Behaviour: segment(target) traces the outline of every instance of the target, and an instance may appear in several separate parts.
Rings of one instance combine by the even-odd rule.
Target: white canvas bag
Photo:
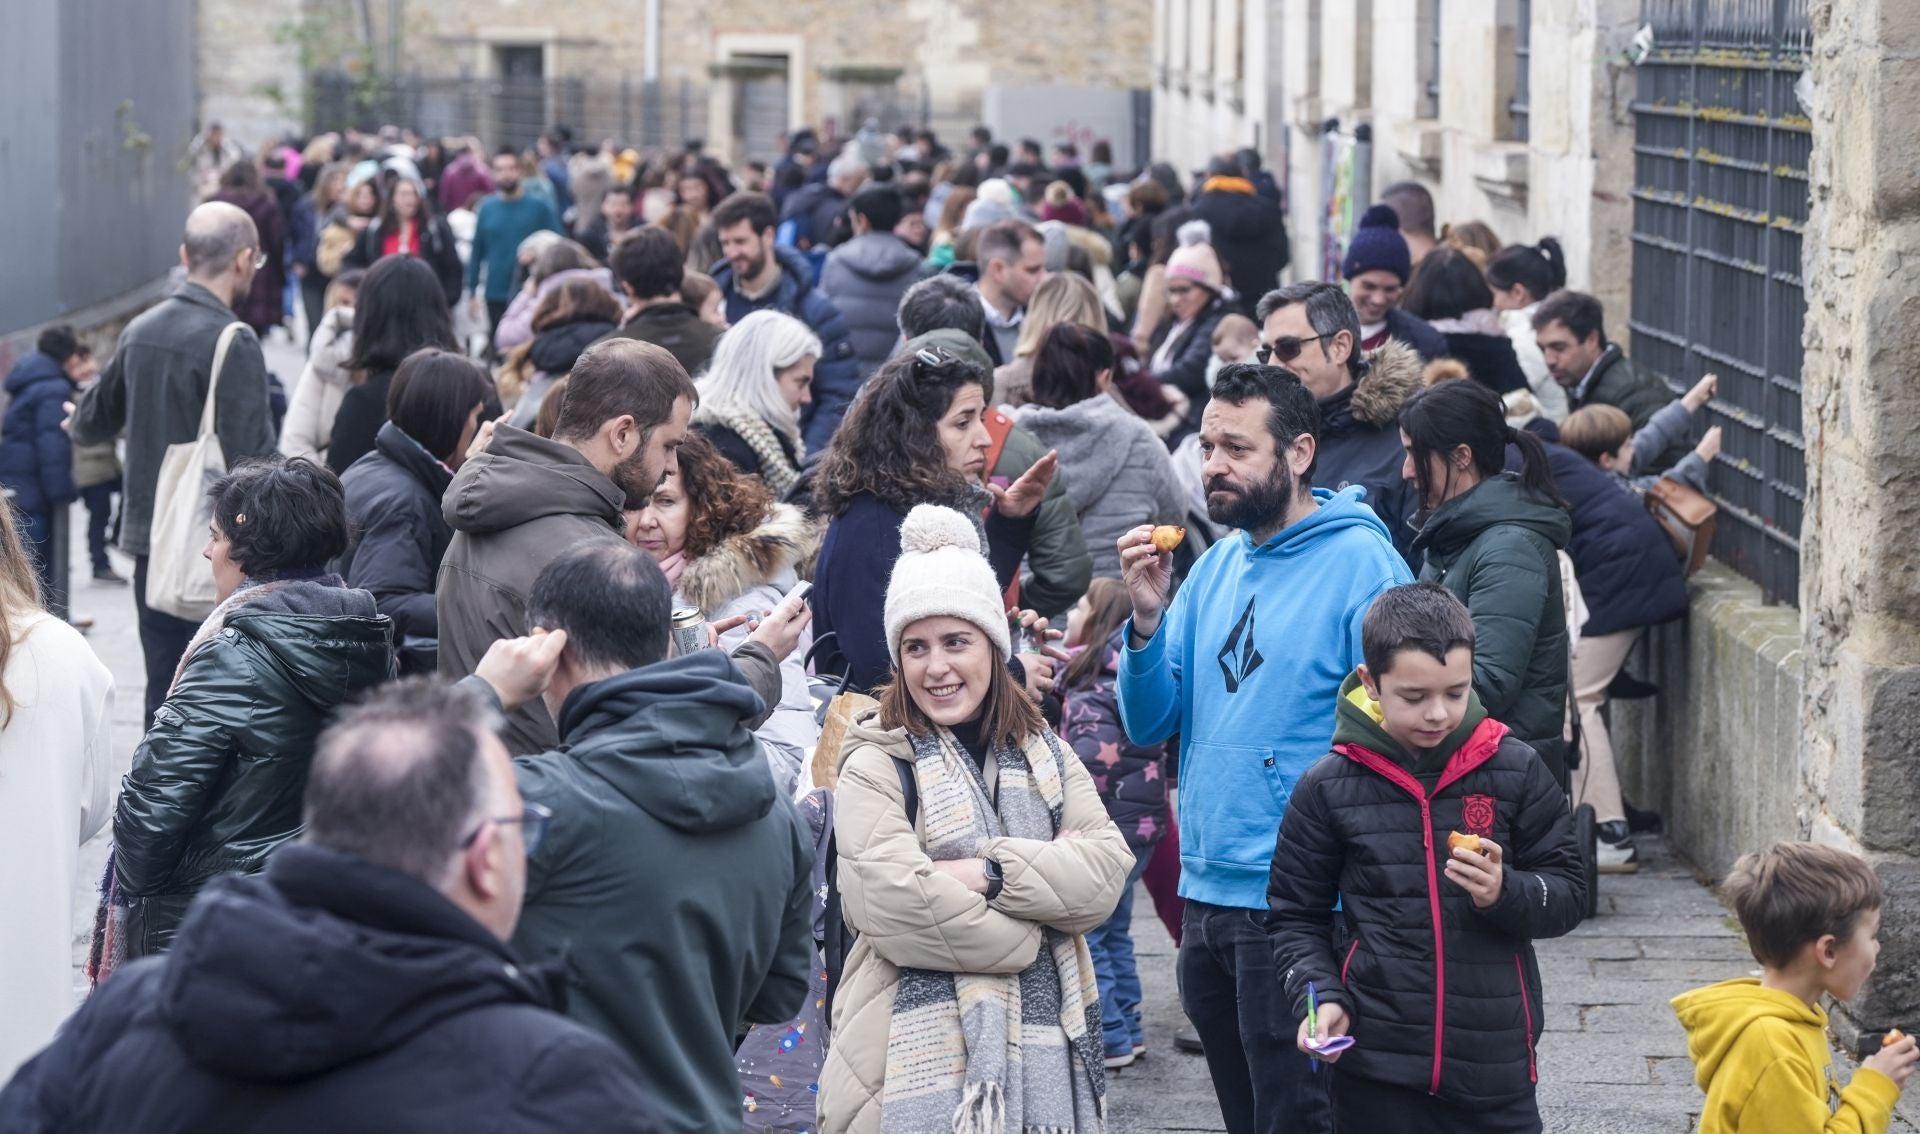
[[[215,426],[218,383],[233,339],[247,324],[237,321],[224,328],[218,340],[203,411],[194,441],[168,445],[159,471],[150,534],[145,603],[154,610],[198,623],[204,621],[214,609],[216,592],[211,564],[201,555],[209,535],[212,505],[208,492],[213,482],[227,473],[227,465]]]

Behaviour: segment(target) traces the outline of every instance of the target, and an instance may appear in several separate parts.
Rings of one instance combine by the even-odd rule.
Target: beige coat
[[[337,307],[326,312],[312,336],[307,364],[293,393],[282,429],[280,452],[289,458],[300,457],[325,465],[332,426],[351,378],[345,365],[351,354],[352,308]]]
[[[830,1046],[820,1084],[818,1123],[823,1134],[878,1132],[889,1029],[900,966],[972,974],[1016,974],[1038,957],[1042,925],[1079,935],[1103,923],[1116,906],[1134,859],[1079,759],[1066,759],[1064,827],[1083,831],[1084,838],[1046,842],[1015,838],[991,839],[986,850],[1004,871],[1004,888],[991,904],[956,880],[935,870],[923,849],[919,818],[909,825],[899,778],[889,761],[914,758],[905,730],[881,731],[871,713],[850,728],[835,800],[839,879],[846,924],[859,933],[835,998]]]

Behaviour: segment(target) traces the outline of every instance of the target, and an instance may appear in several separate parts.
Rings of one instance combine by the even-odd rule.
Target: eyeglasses
[[[536,803],[524,803],[521,815],[509,817],[493,817],[484,819],[459,843],[460,849],[465,850],[473,844],[487,825],[521,825],[525,851],[529,856],[535,853],[543,840],[552,818],[551,809]]]
[[[1270,344],[1263,344],[1255,351],[1258,364],[1267,365],[1271,360],[1283,364],[1292,362],[1300,355],[1307,343],[1322,342],[1333,337],[1340,332],[1329,333],[1304,339],[1291,336],[1280,337]]]
[[[269,260],[268,254],[263,250],[256,249],[252,260],[253,268],[257,271],[264,270]]]
[[[914,379],[925,380],[928,376],[922,368],[942,368],[958,361],[956,357],[942,350],[922,348],[914,353]]]

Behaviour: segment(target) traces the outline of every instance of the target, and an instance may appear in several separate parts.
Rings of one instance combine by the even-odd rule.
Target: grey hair
[[[934,330],[955,329],[982,343],[987,332],[984,309],[978,293],[972,283],[957,275],[942,273],[915,283],[902,297],[897,313],[897,322],[904,338],[910,340]]]
[[[242,209],[224,202],[208,202],[195,208],[187,219],[183,239],[189,274],[204,274],[225,271],[243,249],[259,247],[258,231],[252,218]]]
[[[1359,317],[1350,297],[1339,285],[1321,281],[1302,281],[1268,292],[1256,305],[1256,319],[1262,326],[1275,311],[1294,305],[1304,305],[1308,321],[1316,335],[1331,336],[1341,331],[1349,332],[1352,344],[1347,363],[1349,372],[1357,379],[1366,373],[1367,365],[1360,347],[1362,337]],[[1329,342],[1324,338],[1318,345],[1324,356],[1330,356]]]
[[[799,412],[787,405],[778,388],[776,373],[808,357],[821,358],[824,352],[820,338],[804,323],[784,313],[768,309],[752,312],[730,327],[720,339],[706,373],[696,383],[700,398],[695,421],[718,424],[721,412],[747,413],[771,424],[797,442],[801,438]]]
[[[859,174],[864,176],[868,171],[867,163],[862,159],[857,151],[851,150],[844,152],[831,163],[828,169],[828,180],[836,181]]]

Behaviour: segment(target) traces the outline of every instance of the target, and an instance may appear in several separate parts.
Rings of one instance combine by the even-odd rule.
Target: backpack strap
[[[826,882],[822,921],[823,930],[821,943],[826,981],[824,1014],[830,1034],[833,1001],[844,974],[846,958],[850,954],[855,935],[845,923],[838,877],[837,833],[829,833],[827,841]],[[919,806],[917,781],[912,764],[899,760],[892,760],[904,797],[904,810],[911,826],[917,822]]]

